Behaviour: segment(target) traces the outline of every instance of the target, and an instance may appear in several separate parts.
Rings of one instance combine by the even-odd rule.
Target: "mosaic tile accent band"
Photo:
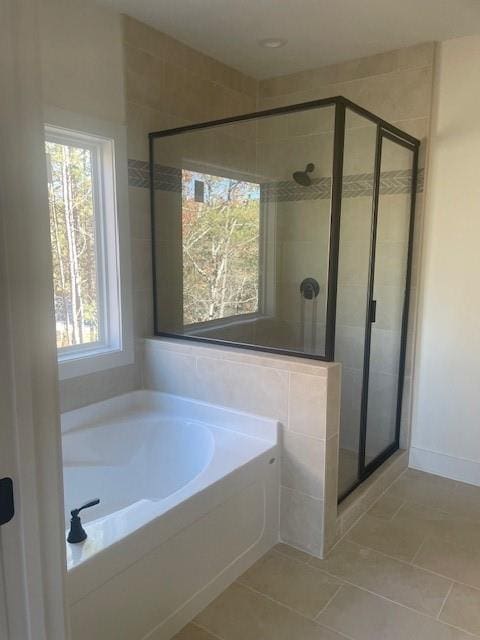
[[[331,178],[321,178],[312,181],[312,186],[304,187],[293,181],[266,182],[261,185],[261,196],[264,201],[294,201],[324,199],[331,197]],[[411,186],[411,173],[408,169],[382,172],[380,180],[380,194],[387,195],[409,193]],[[347,198],[366,196],[371,196],[373,187],[373,173],[363,173],[343,176],[343,196]],[[154,186],[155,190],[174,192],[181,192],[182,186],[182,174],[180,169],[156,164],[154,175]],[[131,187],[150,188],[149,162],[129,159],[128,164],[128,182]],[[424,170],[420,169],[418,174],[417,193],[423,192],[424,186]]]

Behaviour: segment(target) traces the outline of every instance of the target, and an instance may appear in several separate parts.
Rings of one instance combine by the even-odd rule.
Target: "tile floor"
[[[320,560],[282,544],[276,546],[223,593],[176,636],[175,640],[381,640],[466,640],[480,637],[480,488],[408,469],[333,549],[325,560]]]

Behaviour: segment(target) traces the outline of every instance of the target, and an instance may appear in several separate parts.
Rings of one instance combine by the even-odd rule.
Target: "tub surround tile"
[[[290,429],[297,432],[312,436],[325,438],[327,433],[326,424],[326,414],[325,409],[327,402],[327,383],[325,379],[293,372],[290,377],[290,385],[288,394],[289,402],[289,417],[288,424]]]
[[[134,364],[114,368],[78,377],[61,380],[59,384],[61,405],[60,409],[61,413],[86,406],[90,404],[112,398],[141,388],[142,380],[142,350],[136,357]]]
[[[325,441],[294,433],[284,430],[282,434],[282,485],[288,488],[302,492],[315,498],[324,499],[324,484],[323,469],[325,465]]]
[[[333,464],[338,454],[338,428],[340,367],[333,363],[253,353],[236,349],[193,344],[178,340],[146,339],[145,344],[145,384],[147,388],[188,396],[207,402],[277,419],[281,424],[284,449],[282,458],[282,496],[281,535],[285,541],[316,555],[322,555],[326,539],[331,544],[335,537],[323,516],[324,509],[329,513],[329,522],[336,522],[336,470]],[[331,466],[325,464],[328,457]]]
[[[280,536],[283,541],[305,550],[315,556],[321,556],[323,551],[323,534],[324,502],[305,494],[282,487],[281,492],[280,529]]]

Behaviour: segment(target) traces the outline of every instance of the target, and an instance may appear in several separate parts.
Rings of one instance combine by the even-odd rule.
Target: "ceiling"
[[[287,74],[433,40],[442,40],[480,32],[480,0],[98,0],[103,4],[134,17],[227,64],[259,79]],[[288,43],[280,49],[266,49],[259,46],[258,40],[271,37],[288,39]]]

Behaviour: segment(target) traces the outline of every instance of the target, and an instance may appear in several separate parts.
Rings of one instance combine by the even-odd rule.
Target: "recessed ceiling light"
[[[266,48],[278,48],[282,47],[287,44],[287,40],[283,38],[266,38],[258,41],[259,46]]]

